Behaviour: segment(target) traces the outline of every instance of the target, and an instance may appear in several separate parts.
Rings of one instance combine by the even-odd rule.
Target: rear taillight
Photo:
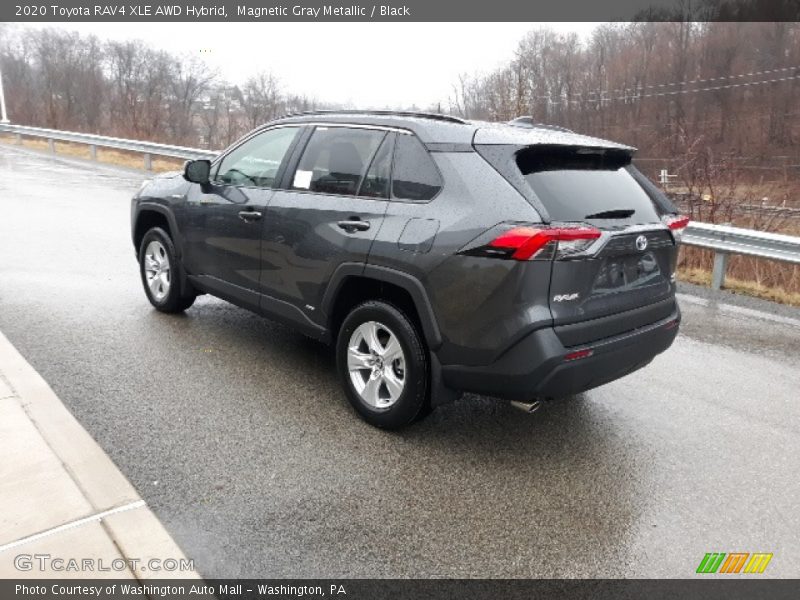
[[[553,258],[561,258],[581,252],[590,246],[601,234],[600,230],[587,226],[542,228],[529,226],[518,226],[503,232],[484,246],[478,249],[479,253],[485,256],[493,256],[518,260],[549,260]]]
[[[690,222],[690,217],[683,215],[676,215],[672,214],[663,216],[662,220],[667,227],[671,230],[676,241],[680,241],[682,236],[683,232]]]

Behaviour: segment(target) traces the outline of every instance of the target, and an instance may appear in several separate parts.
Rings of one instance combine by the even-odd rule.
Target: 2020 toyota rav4
[[[659,190],[630,163],[634,148],[521,119],[505,124],[468,121],[441,115],[387,112],[301,114],[279,119],[253,131],[212,160],[188,161],[182,173],[164,174],[143,185],[132,201],[132,235],[147,298],[161,312],[180,312],[190,307],[198,294],[207,293],[292,325],[309,336],[335,344],[336,364],[347,398],[366,421],[381,428],[401,428],[465,391],[524,401],[573,395],[621,377],[644,366],[672,344],[681,318],[675,298],[674,271],[681,232],[688,222]]]

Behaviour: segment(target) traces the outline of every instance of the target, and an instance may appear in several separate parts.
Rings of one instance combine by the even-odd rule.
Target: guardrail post
[[[145,170],[150,171],[152,171],[152,162],[151,155],[148,153],[144,153],[144,164]]]
[[[48,138],[48,143],[49,149],[51,153],[55,153],[55,146],[54,141],[52,138]]]
[[[724,285],[725,276],[727,267],[728,258],[729,254],[727,252],[719,251],[715,251],[714,258],[714,262],[712,274],[712,289],[716,290],[720,290]]]
[[[97,146],[93,144],[92,143],[89,147],[90,153],[90,157],[92,161],[97,161]]]

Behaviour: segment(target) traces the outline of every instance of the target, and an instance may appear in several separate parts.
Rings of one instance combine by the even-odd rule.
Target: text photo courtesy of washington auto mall
[[[141,3],[68,0],[0,5],[0,598],[75,600],[89,598],[225,599],[300,598],[402,599],[659,598],[798,598],[800,579],[800,5],[791,0],[567,0],[549,5],[508,0],[371,4],[240,0]]]

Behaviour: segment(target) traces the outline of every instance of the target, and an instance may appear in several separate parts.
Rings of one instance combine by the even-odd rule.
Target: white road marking
[[[794,318],[777,315],[749,308],[742,307],[682,293],[677,293],[676,296],[679,301],[702,306],[706,308],[715,308],[724,313],[733,314],[770,321],[781,324],[800,328],[800,320]]]

